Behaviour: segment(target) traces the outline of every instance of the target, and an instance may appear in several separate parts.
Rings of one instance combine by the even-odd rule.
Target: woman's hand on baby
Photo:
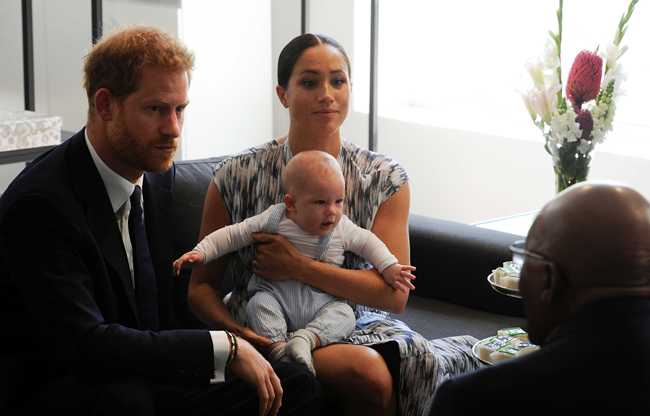
[[[309,259],[303,255],[284,237],[278,234],[254,233],[252,237],[255,244],[256,252],[256,256],[252,263],[253,272],[261,277],[272,280],[287,280],[296,276],[302,262]]]
[[[204,263],[204,256],[201,252],[197,251],[191,251],[184,254],[179,258],[173,262],[174,273],[178,276],[182,268],[185,264],[192,266],[198,264],[200,265]]]
[[[417,269],[413,266],[407,265],[403,265],[396,263],[383,270],[382,275],[387,284],[397,290],[400,290],[406,293],[416,288],[411,281],[417,277],[411,273]]]
[[[259,350],[264,351],[270,347],[273,343],[270,339],[263,336],[259,335],[250,328],[246,327],[242,327],[242,328],[235,331],[238,336],[245,339]]]

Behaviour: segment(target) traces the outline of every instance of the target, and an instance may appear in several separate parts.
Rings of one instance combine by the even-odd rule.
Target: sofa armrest
[[[487,282],[487,277],[492,270],[511,258],[508,247],[521,236],[496,231],[456,222],[437,219],[419,215],[411,215],[409,220],[411,255],[411,262],[417,268],[414,294],[421,297],[436,299],[490,312],[513,316],[523,316],[522,300],[497,294]]]

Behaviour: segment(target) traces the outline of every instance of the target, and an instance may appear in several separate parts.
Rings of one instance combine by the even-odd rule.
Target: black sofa
[[[484,229],[469,225],[414,215],[410,217],[410,237],[412,262],[417,268],[416,290],[412,293],[405,314],[396,316],[429,339],[468,334],[480,339],[494,334],[498,328],[524,325],[521,301],[498,294],[489,287],[486,278],[491,270],[509,258],[508,246],[520,237]],[[174,177],[172,220],[169,225],[174,228],[174,240],[176,255],[184,253],[195,245],[200,225],[204,196],[219,158],[176,162],[171,173]],[[0,415],[4,411],[13,391],[13,387],[22,374],[10,357],[0,357]],[[192,315],[187,304],[187,284],[189,280],[189,272],[185,270],[178,283],[179,302],[183,304],[184,324],[189,327],[201,327],[202,323]],[[225,281],[222,291],[227,294],[230,285]]]
[[[418,215],[410,215],[410,228],[411,261],[417,268],[416,290],[412,293],[405,313],[395,316],[429,339],[458,335],[472,335],[480,339],[494,334],[498,328],[525,325],[521,300],[512,298],[496,293],[489,285],[486,279],[491,270],[510,258],[508,246],[521,237],[460,223],[440,220]],[[176,162],[174,169],[174,208],[175,247],[179,255],[195,245],[200,224],[204,196],[212,176],[214,167],[220,158]],[[201,325],[188,311],[187,319],[194,325]],[[189,276],[185,273],[181,287],[184,292]],[[227,293],[230,285],[226,281],[221,293]],[[186,302],[186,295],[182,292],[182,300]]]

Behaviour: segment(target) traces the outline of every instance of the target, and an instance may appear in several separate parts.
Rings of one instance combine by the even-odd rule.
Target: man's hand
[[[277,234],[255,233],[252,236],[256,250],[256,256],[252,264],[253,272],[257,275],[270,280],[287,280],[292,277],[298,279],[300,273],[299,271],[303,264],[311,259],[301,254],[285,237]]]
[[[383,270],[382,275],[386,283],[395,289],[407,293],[415,288],[411,281],[417,277],[410,272],[416,271],[415,267],[408,265],[403,265],[396,263]]]
[[[191,251],[184,254],[178,259],[173,262],[173,266],[176,276],[180,275],[180,271],[185,264],[189,264],[191,266],[198,264],[200,265],[203,264],[205,259],[203,253],[196,251]]]
[[[230,365],[229,369],[232,375],[243,380],[256,388],[259,400],[259,415],[263,416],[267,415],[276,416],[282,404],[282,398],[283,392],[280,381],[270,364],[250,343],[244,339],[238,337],[238,348],[237,355]]]

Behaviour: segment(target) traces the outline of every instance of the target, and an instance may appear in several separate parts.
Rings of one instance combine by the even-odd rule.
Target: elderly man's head
[[[560,194],[543,208],[531,227],[526,243],[526,250],[534,254],[527,255],[521,274],[520,289],[525,301],[531,340],[536,343],[543,344],[550,332],[567,319],[583,304],[602,297],[629,296],[650,296],[650,205],[644,197],[629,187],[611,184],[586,182],[572,187]]]

